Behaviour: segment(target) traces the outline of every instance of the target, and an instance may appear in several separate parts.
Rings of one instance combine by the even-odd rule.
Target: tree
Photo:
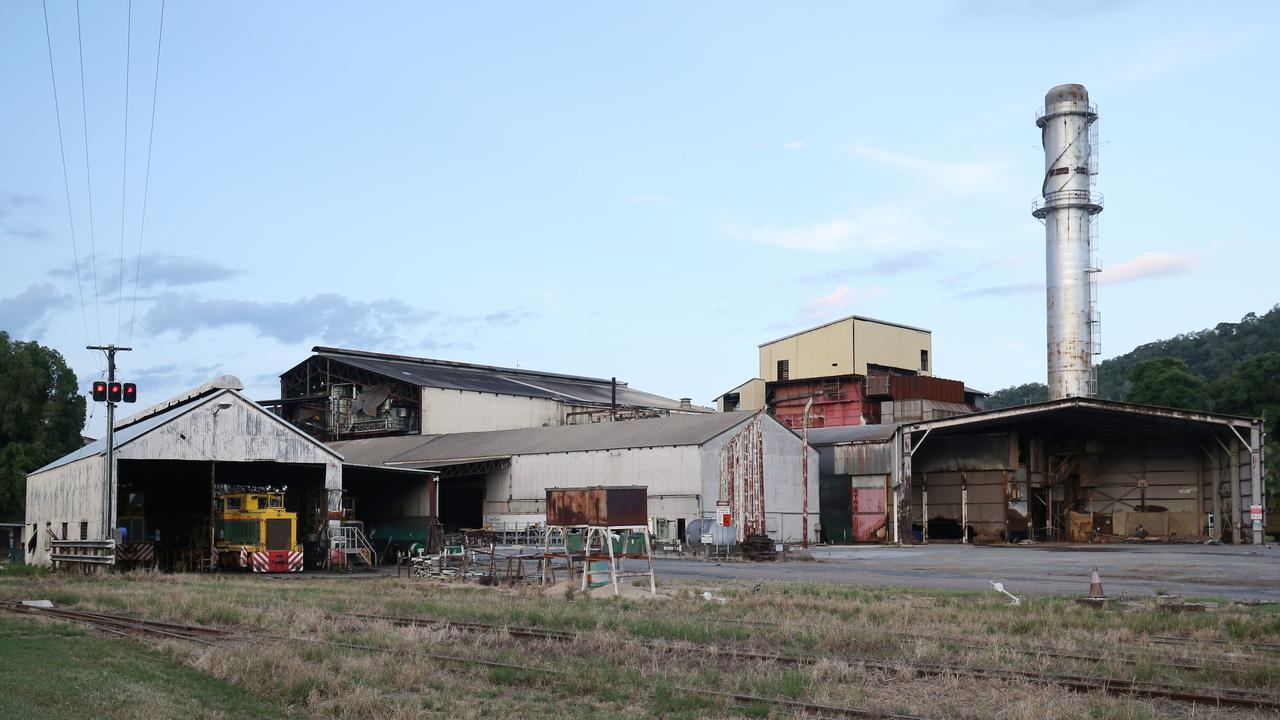
[[[993,410],[1007,407],[1047,401],[1048,397],[1048,387],[1042,383],[1032,382],[995,391],[984,400],[983,406],[988,410]]]
[[[83,441],[80,432],[85,419],[86,401],[80,393],[75,375],[58,352],[34,342],[11,341],[7,332],[0,331],[0,519],[22,521],[24,515],[26,474],[81,446]]]
[[[1267,352],[1248,358],[1230,375],[1214,383],[1210,388],[1217,412],[1264,418],[1264,426],[1268,429],[1265,456],[1272,461],[1267,463],[1266,484],[1271,493],[1280,492],[1280,461],[1270,459],[1280,458],[1280,435],[1277,431],[1277,425],[1280,421],[1280,352]]]
[[[1132,387],[1126,398],[1129,402],[1190,410],[1207,411],[1211,408],[1211,400],[1206,382],[1190,372],[1186,362],[1171,356],[1142,361],[1135,365],[1129,377]]]

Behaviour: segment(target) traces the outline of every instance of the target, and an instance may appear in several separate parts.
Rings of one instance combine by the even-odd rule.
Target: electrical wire
[[[97,330],[98,344],[101,344],[101,317],[96,266],[96,242],[95,238],[90,159],[90,148],[87,127],[87,108],[84,71],[80,5],[80,0],[76,1],[76,15],[77,37],[80,73],[80,85],[82,100],[82,112],[85,148],[86,153],[85,157],[90,238],[91,242],[91,261]]]
[[[61,161],[64,180],[64,187],[73,253],[74,267],[86,344],[91,344],[87,320],[87,312],[83,295],[83,284],[81,278],[77,239],[69,185],[69,179],[66,160],[56,81],[56,73],[53,59],[47,9],[47,0],[42,0],[51,80],[53,92]]]
[[[149,191],[149,181],[154,133],[157,98],[164,25],[165,7],[165,0],[161,0],[161,7],[157,46],[150,125],[148,139],[146,167],[144,177],[144,186],[137,252],[135,260],[135,282],[129,326],[128,343],[132,345],[133,332],[140,278],[140,269]]]
[[[114,336],[117,343],[119,343],[122,318],[124,271],[125,260],[124,253],[126,214],[127,182],[128,136],[130,73],[131,49],[131,34],[132,0],[128,0],[127,25],[124,120],[124,142],[122,156],[122,180],[119,256],[116,330]]]

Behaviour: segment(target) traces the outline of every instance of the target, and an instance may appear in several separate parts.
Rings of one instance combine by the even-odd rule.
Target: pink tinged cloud
[[[804,320],[811,321],[826,319],[847,312],[856,306],[870,299],[884,295],[886,291],[884,287],[861,288],[851,288],[847,285],[842,284],[829,294],[818,297],[812,301],[802,309],[801,315]]]
[[[1157,252],[1148,252],[1116,265],[1104,268],[1100,274],[1100,281],[1109,284],[1120,284],[1150,279],[1157,279],[1184,275],[1193,271],[1199,262],[1194,255]]]

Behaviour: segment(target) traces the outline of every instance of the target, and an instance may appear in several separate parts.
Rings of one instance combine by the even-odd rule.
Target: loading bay
[[[771,563],[694,561],[681,559],[655,559],[655,573],[662,579],[707,583],[737,581],[821,583],[959,590],[991,590],[991,582],[999,582],[1016,594],[1083,595],[1088,590],[1092,568],[1096,565],[1108,596],[1148,596],[1158,593],[1178,594],[1185,598],[1218,598],[1226,600],[1267,600],[1280,602],[1280,548],[1275,545],[1241,546],[1127,544],[1087,545],[986,546],[935,544],[903,547],[867,546],[829,546],[812,548],[813,562],[792,561]]]

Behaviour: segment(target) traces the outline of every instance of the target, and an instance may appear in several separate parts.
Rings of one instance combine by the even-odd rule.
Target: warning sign
[[[1251,505],[1250,510],[1250,516],[1252,521],[1261,521],[1263,518],[1263,505]]]

